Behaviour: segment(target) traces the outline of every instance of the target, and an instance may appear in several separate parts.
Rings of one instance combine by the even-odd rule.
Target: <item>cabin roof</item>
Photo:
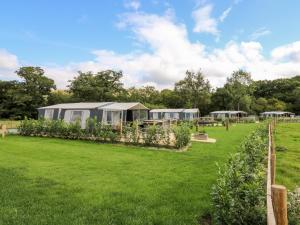
[[[210,114],[236,114],[240,113],[243,114],[247,114],[247,112],[241,111],[212,111],[214,112],[210,112]]]
[[[107,105],[103,107],[101,107],[101,109],[108,110],[147,110],[149,109],[142,104],[138,102],[130,102],[128,103],[114,103]]]
[[[41,109],[90,109],[99,108],[109,104],[111,104],[111,102],[81,102],[77,103],[67,103],[52,105],[38,108]]]

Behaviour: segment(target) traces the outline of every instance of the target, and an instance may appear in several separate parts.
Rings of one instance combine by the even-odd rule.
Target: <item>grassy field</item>
[[[208,135],[217,139],[217,143],[213,144],[193,143],[189,151],[181,153],[176,152],[151,150],[137,147],[108,144],[100,144],[77,141],[31,137],[9,136],[0,142],[0,224],[26,224],[30,225],[41,224],[74,224],[101,224],[105,225],[114,224],[118,225],[138,224],[142,225],[151,224],[173,225],[184,224],[199,224],[200,217],[211,210],[210,199],[211,186],[215,182],[217,174],[216,162],[223,164],[231,153],[235,152],[243,139],[256,126],[253,124],[232,126],[228,132],[223,127],[207,128]]]
[[[300,123],[279,123],[276,128],[276,132],[275,141],[276,146],[283,146],[287,148],[287,150],[282,152],[278,151],[276,153],[277,160],[276,163],[276,183],[285,185],[288,189],[293,190],[297,187],[300,187]]]

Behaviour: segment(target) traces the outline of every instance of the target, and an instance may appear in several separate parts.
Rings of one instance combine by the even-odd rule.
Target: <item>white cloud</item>
[[[271,31],[264,27],[262,27],[258,29],[251,34],[250,37],[251,40],[255,40],[259,39],[259,38],[270,34],[271,32]]]
[[[204,33],[209,33],[214,35],[218,35],[219,32],[217,28],[218,23],[216,19],[211,16],[213,5],[211,4],[206,4],[208,5],[201,6],[192,12],[192,16],[195,22],[195,25],[193,31],[199,33],[203,32]]]
[[[0,49],[0,79],[5,80],[7,80],[16,79],[17,77],[14,72],[18,68],[19,64],[19,62],[17,56],[9,52],[4,49]]]
[[[0,49],[0,68],[5,69],[13,69],[17,67],[18,65],[18,60],[17,56],[14,55],[3,49]]]
[[[274,60],[281,61],[285,61],[296,62],[300,63],[300,41],[298,41],[296,42],[282,46],[276,48],[271,52],[271,56],[272,56]],[[298,66],[299,68],[300,66],[300,65]]]
[[[220,22],[224,22],[224,21],[227,17],[232,9],[232,7],[229,7],[224,11],[223,12],[219,18]]]
[[[264,56],[263,51],[263,47],[258,41],[242,42],[230,41],[224,47],[208,50],[202,43],[190,41],[185,24],[176,22],[175,16],[169,13],[162,15],[149,14],[137,12],[122,15],[124,29],[130,30],[133,34],[135,40],[147,50],[134,50],[125,54],[120,53],[106,49],[101,49],[93,51],[94,59],[89,61],[85,61],[78,63],[73,63],[63,66],[46,66],[41,65],[45,70],[47,75],[55,80],[58,87],[62,88],[67,85],[67,81],[76,76],[78,70],[87,71],[98,71],[106,69],[122,70],[124,75],[123,81],[126,86],[140,86],[148,84],[155,84],[158,88],[173,87],[174,82],[184,78],[186,69],[197,70],[201,68],[204,74],[214,86],[219,86],[223,85],[229,75],[235,70],[244,69],[252,73],[253,79],[272,79],[300,74],[300,41],[274,48],[269,57]],[[16,57],[10,57],[14,63],[4,63],[7,57],[3,61],[0,56],[0,65],[6,65],[5,68],[13,68],[19,64]],[[11,54],[6,52],[6,56]]]
[[[290,55],[295,55],[295,51],[292,50],[299,47],[300,42],[274,49],[271,59],[263,57],[263,48],[261,44],[255,41],[247,42],[239,42],[231,41],[223,48],[214,49],[210,51],[206,50],[205,46],[198,42],[193,43],[189,40],[187,30],[184,24],[175,22],[173,17],[168,15],[161,16],[136,12],[124,15],[122,16],[124,28],[130,29],[140,44],[148,47],[150,51],[133,51],[126,54],[120,54],[116,52],[107,50],[97,50],[92,52],[95,56],[94,60],[68,66],[66,72],[63,68],[52,70],[52,74],[56,75],[55,79],[59,79],[62,84],[72,77],[77,70],[88,71],[97,71],[107,69],[123,70],[124,74],[123,82],[128,86],[140,86],[148,84],[155,84],[159,88],[172,87],[175,82],[183,78],[187,69],[197,70],[201,68],[204,73],[214,86],[220,86],[226,81],[226,77],[230,75],[234,70],[244,69],[252,73],[253,79],[273,79],[282,76],[290,76],[300,73],[299,63],[293,61],[285,62],[281,62],[278,60]]]
[[[125,8],[130,9],[138,10],[141,6],[141,4],[139,0],[126,0],[124,3]]]

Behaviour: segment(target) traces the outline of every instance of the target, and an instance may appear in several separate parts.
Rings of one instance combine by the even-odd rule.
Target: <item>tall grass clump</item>
[[[212,196],[214,211],[214,219],[216,224],[244,225],[257,224],[255,225],[266,224],[266,203],[265,182],[266,174],[265,170],[266,166],[268,143],[268,131],[266,127],[260,127],[249,135],[240,146],[240,151],[236,154],[231,156],[228,162],[223,169],[219,168],[219,175],[217,181],[212,190]]]

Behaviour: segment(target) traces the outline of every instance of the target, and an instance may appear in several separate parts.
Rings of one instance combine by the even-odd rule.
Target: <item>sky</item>
[[[300,31],[299,27],[300,15],[300,1],[296,0],[148,0],[79,0],[75,1],[41,0],[29,0],[23,1],[12,0],[0,2],[0,80],[8,80],[19,79],[14,72],[21,66],[39,66],[43,68],[47,76],[55,80],[58,89],[66,88],[68,81],[76,76],[78,71],[91,71],[95,72],[108,69],[120,70],[124,72],[122,80],[126,87],[152,85],[160,89],[173,87],[174,83],[183,78],[186,70],[201,71],[214,87],[218,87],[224,84],[233,71],[243,69],[249,72],[255,80],[291,77],[300,74]]]

